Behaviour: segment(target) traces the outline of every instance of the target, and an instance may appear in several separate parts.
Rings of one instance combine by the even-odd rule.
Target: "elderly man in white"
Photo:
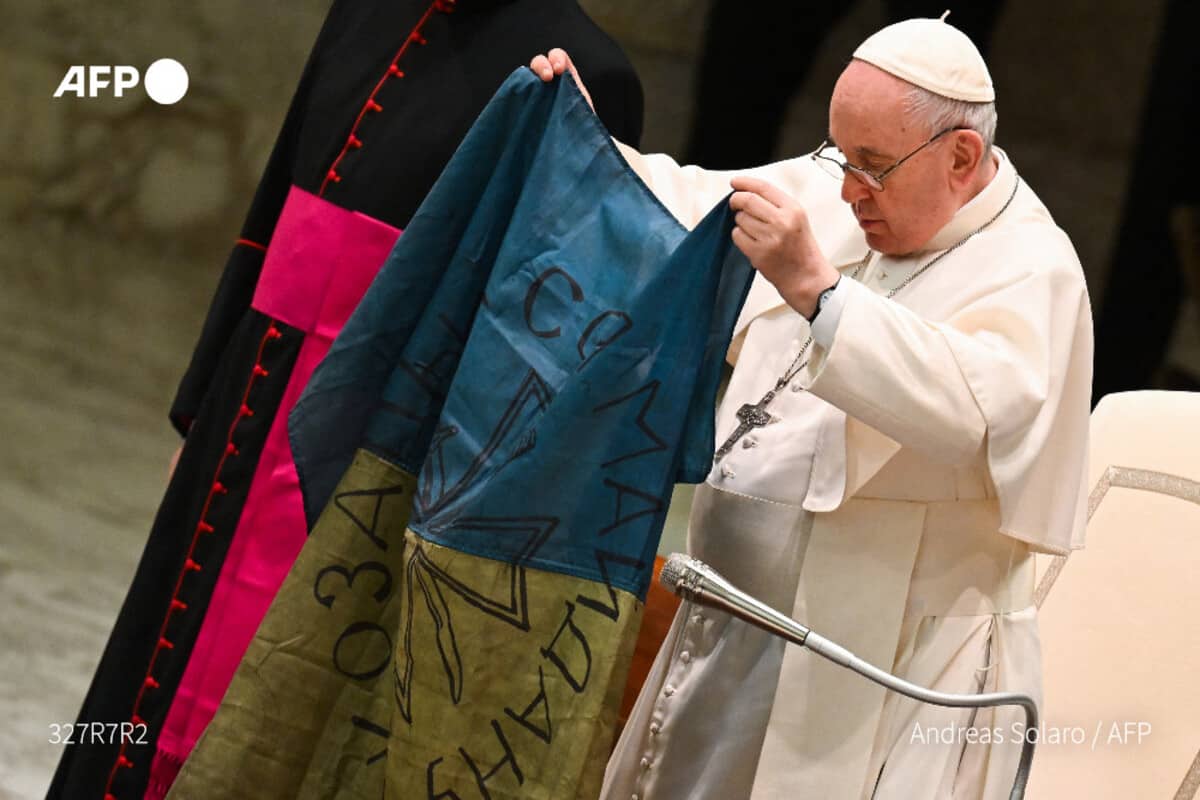
[[[885,28],[862,43],[836,84],[829,108],[829,139],[810,155],[738,173],[713,173],[618,145],[629,164],[680,221],[691,227],[728,192],[737,219],[732,238],[758,271],[727,357],[735,369],[717,416],[718,447],[711,474],[696,492],[688,533],[688,549],[743,588],[868,660],[913,682],[947,692],[1020,691],[1040,697],[1040,653],[1033,593],[1033,551],[1065,553],[1082,545],[1092,346],[1090,309],[1082,271],[1070,241],[993,140],[996,122],[993,85],[982,58],[966,36],[942,20],[910,20]],[[1007,798],[1024,733],[1017,710],[946,709],[903,699],[726,615],[683,604],[607,767],[603,797],[643,800]],[[530,67],[545,80],[572,69],[565,51],[535,57]]]

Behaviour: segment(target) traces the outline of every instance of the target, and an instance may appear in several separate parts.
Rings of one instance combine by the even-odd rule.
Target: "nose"
[[[846,203],[851,204],[864,199],[870,196],[870,190],[863,182],[853,175],[850,171],[846,171],[843,176],[842,182],[841,197]]]

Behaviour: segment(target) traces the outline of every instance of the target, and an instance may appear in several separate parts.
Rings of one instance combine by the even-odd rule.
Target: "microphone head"
[[[668,556],[662,567],[659,578],[660,584],[673,593],[678,593],[682,583],[691,567],[692,558],[682,553],[673,553]]]

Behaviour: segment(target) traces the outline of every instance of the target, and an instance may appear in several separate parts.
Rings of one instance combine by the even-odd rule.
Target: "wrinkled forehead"
[[[839,144],[843,138],[859,139],[868,138],[876,145],[903,144],[912,137],[912,128],[917,127],[908,110],[908,98],[914,86],[866,62],[854,58],[841,74],[832,93],[829,110],[829,132]]]

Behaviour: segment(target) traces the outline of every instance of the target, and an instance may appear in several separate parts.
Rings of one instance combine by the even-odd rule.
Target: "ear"
[[[969,182],[973,177],[984,156],[985,144],[982,136],[976,131],[967,129],[953,132],[951,171],[951,181],[957,184]]]

